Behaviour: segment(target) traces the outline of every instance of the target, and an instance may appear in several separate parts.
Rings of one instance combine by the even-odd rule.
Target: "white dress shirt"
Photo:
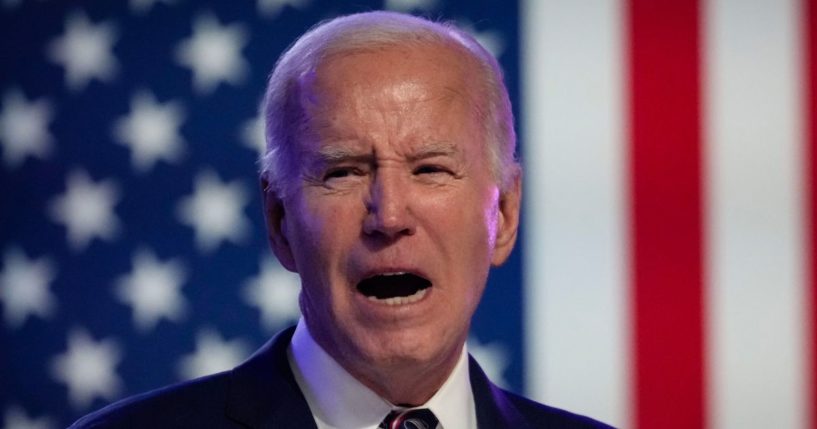
[[[288,351],[289,363],[298,384],[305,397],[319,429],[376,429],[388,413],[393,409],[404,409],[390,403],[354,378],[314,341],[302,318],[297,326]],[[416,408],[429,408],[439,420],[438,428],[449,429],[476,429],[476,416],[474,400],[469,377],[467,353],[464,346],[462,353],[450,376],[429,401]]]

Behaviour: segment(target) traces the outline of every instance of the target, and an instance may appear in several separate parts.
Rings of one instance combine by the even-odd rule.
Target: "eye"
[[[325,180],[335,178],[340,178],[349,176],[350,173],[348,169],[337,169],[335,170],[329,171],[324,177]]]
[[[422,165],[416,168],[413,172],[413,174],[418,175],[428,174],[447,173],[451,172],[447,169],[438,165],[426,164],[427,165]]]
[[[326,172],[323,177],[323,180],[326,181],[333,179],[341,179],[346,178],[352,176],[359,176],[363,174],[360,170],[353,167],[337,167],[339,168],[334,168]]]

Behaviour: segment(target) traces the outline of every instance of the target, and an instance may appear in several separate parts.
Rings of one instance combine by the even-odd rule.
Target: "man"
[[[272,249],[284,267],[300,274],[302,319],[294,330],[284,331],[243,364],[232,370],[122,401],[77,422],[76,427],[118,426],[143,427],[432,428],[608,427],[590,419],[538,404],[494,387],[464,349],[470,321],[484,289],[490,267],[505,262],[516,240],[521,190],[520,168],[514,158],[515,138],[509,101],[496,60],[468,35],[456,28],[397,13],[374,12],[337,18],[312,29],[283,54],[271,75],[263,105],[268,151],[263,160],[262,177],[265,216]]]

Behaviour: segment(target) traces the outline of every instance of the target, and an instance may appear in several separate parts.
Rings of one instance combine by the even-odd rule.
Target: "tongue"
[[[386,299],[396,297],[403,297],[412,295],[422,289],[428,288],[432,285],[428,280],[413,274],[402,274],[398,275],[380,275],[368,278],[360,282],[357,287],[360,292],[367,296],[373,296],[378,299]]]

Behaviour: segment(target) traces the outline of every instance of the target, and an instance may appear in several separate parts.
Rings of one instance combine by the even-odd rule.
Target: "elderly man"
[[[520,169],[514,158],[515,139],[511,109],[498,64],[472,37],[454,27],[396,13],[374,12],[338,18],[320,25],[303,35],[279,60],[269,82],[263,106],[268,151],[263,160],[262,179],[265,216],[272,249],[284,267],[300,275],[302,319],[296,327],[280,334],[248,360],[232,370],[122,401],[77,422],[77,427],[115,426],[148,427],[413,428],[593,428],[607,425],[533,402],[495,387],[464,348],[470,321],[483,293],[490,267],[505,262],[516,240],[520,206]]]

